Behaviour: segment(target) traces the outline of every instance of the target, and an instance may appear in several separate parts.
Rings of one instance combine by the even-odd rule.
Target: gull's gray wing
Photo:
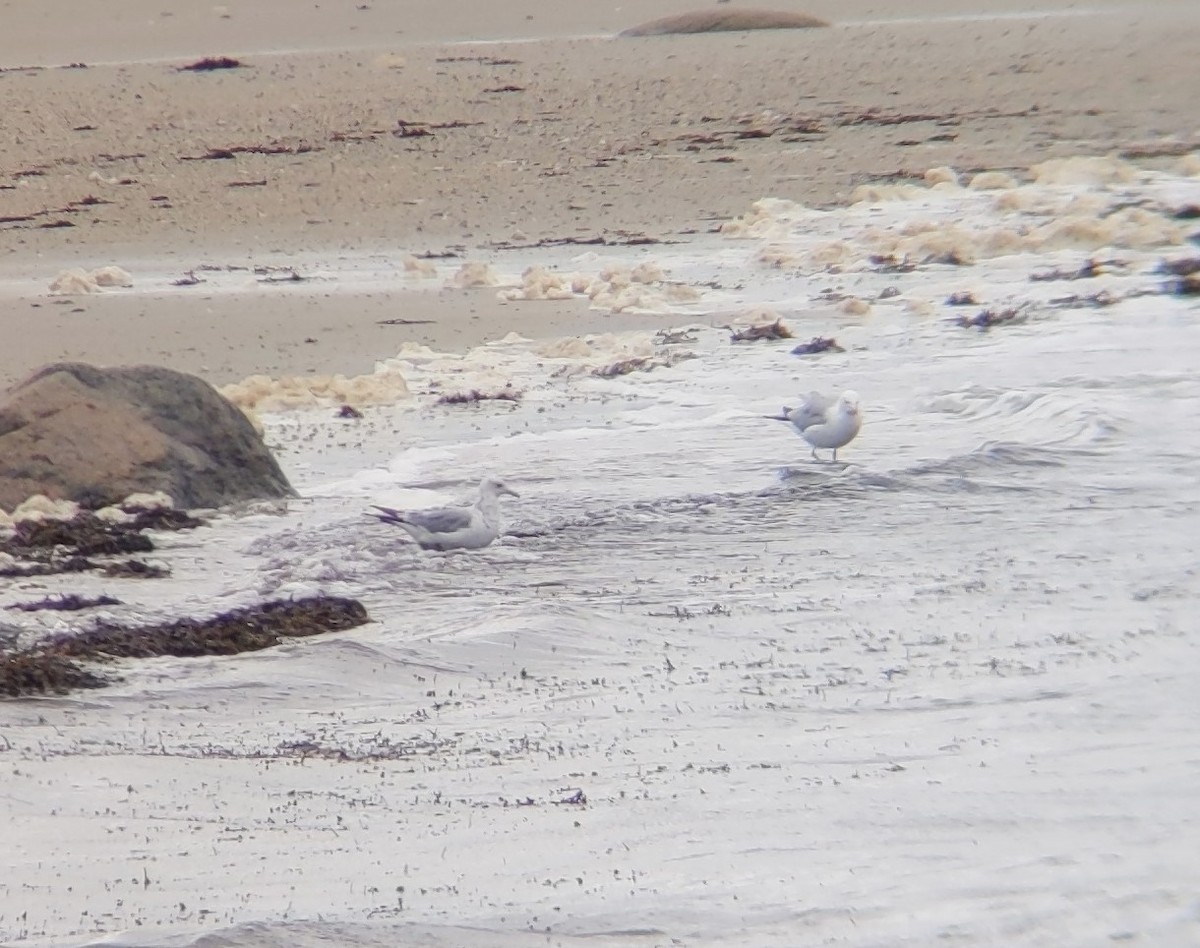
[[[468,528],[472,522],[472,509],[440,508],[428,510],[405,512],[398,520],[419,527],[432,534],[447,534]]]
[[[787,412],[787,417],[796,428],[802,431],[812,426],[826,423],[828,419],[830,410],[834,404],[832,400],[816,391],[809,393],[798,407]]]

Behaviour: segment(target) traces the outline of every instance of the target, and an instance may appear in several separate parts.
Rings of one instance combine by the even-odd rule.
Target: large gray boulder
[[[164,491],[182,508],[216,507],[251,499],[293,497],[295,493],[248,418],[201,378],[157,366],[102,368],[80,363],[61,363],[46,366],[8,391],[0,403],[0,509],[11,510],[30,496],[39,493],[95,507],[116,502],[136,492]]]

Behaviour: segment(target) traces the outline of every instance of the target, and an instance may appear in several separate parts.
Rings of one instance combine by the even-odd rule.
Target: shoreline
[[[819,206],[841,205],[858,183],[919,178],[929,168],[1022,169],[1050,157],[1109,154],[1141,142],[1197,146],[1193,91],[1182,81],[1200,11],[1182,6],[1136,12],[1108,3],[1094,17],[1055,7],[1041,20],[951,21],[812,30],[575,41],[432,43],[379,54],[375,50],[262,56],[245,68],[199,76],[156,65],[2,73],[0,85],[14,101],[39,101],[38,117],[0,132],[0,210],[8,252],[0,260],[1,331],[24,342],[0,352],[0,383],[11,384],[45,362],[67,357],[126,363],[159,360],[223,383],[248,374],[363,373],[405,340],[463,351],[511,330],[534,336],[661,326],[661,320],[616,320],[576,302],[502,305],[489,296],[440,293],[411,297],[407,280],[349,302],[340,294],[255,300],[252,313],[225,297],[204,308],[194,295],[94,294],[63,306],[44,290],[62,269],[178,259],[180,275],[205,260],[255,265],[288,257],[457,252],[465,259],[489,259],[498,245],[581,240],[694,240],[768,196]],[[384,333],[373,322],[414,304],[435,311],[436,327]],[[870,3],[847,12],[869,16]],[[329,343],[304,344],[320,332]]]

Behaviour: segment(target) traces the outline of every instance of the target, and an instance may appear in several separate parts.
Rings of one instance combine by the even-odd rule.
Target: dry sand
[[[225,382],[253,372],[365,371],[408,339],[459,349],[513,329],[532,334],[624,327],[571,303],[500,305],[490,293],[407,294],[404,283],[369,296],[299,291],[220,296],[138,278],[148,270],[184,272],[202,263],[252,265],[307,252],[403,254],[452,248],[477,259],[499,244],[571,239],[664,239],[709,230],[768,194],[814,203],[837,201],[858,183],[949,165],[959,169],[1019,168],[1053,155],[1104,153],[1166,138],[1192,142],[1196,136],[1195,6],[1171,2],[1144,9],[1101,3],[1095,13],[975,20],[956,2],[907,4],[903,21],[885,4],[779,4],[839,21],[832,29],[612,40],[598,37],[681,8],[665,1],[629,9],[581,2],[525,9],[520,3],[487,5],[466,21],[441,5],[322,6],[295,12],[276,3],[206,7],[140,1],[88,18],[60,0],[17,15],[4,9],[0,88],[9,121],[0,130],[0,301],[6,345],[0,353],[0,382],[10,382],[49,360],[156,361]],[[44,291],[63,267],[119,264],[134,273],[136,294],[49,298]],[[177,70],[200,54],[239,56],[247,67],[207,74]],[[587,38],[446,45],[468,37],[490,40],[533,35]],[[13,69],[17,66],[74,62],[89,68]],[[398,315],[423,322],[405,327],[376,325]],[[1009,15],[1028,5],[1001,1],[988,8]]]

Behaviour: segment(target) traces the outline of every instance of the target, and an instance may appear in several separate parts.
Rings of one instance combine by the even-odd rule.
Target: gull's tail
[[[405,512],[391,508],[376,505],[372,505],[373,509],[380,512],[376,513],[367,512],[367,516],[372,516],[385,523],[397,525],[406,525],[407,521]]]

